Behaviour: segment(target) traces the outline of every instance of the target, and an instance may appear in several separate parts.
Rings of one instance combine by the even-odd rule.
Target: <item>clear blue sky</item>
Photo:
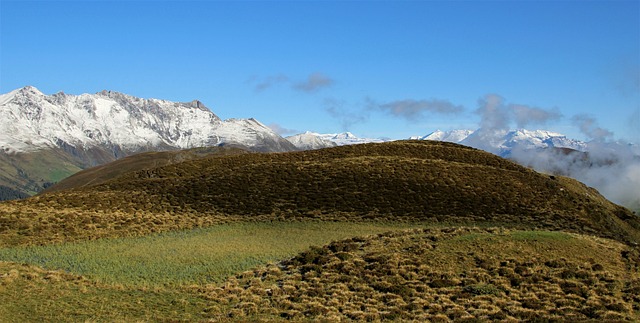
[[[29,84],[48,94],[63,91],[70,94],[93,93],[106,89],[141,97],[183,101],[199,99],[221,118],[253,118],[292,132],[309,130],[323,133],[349,130],[359,136],[400,139],[415,135],[423,135],[437,129],[479,128],[479,100],[493,94],[502,97],[501,111],[513,111],[518,104],[530,119],[525,128],[554,130],[579,139],[588,139],[576,123],[594,118],[586,132],[602,127],[615,134],[608,138],[640,142],[640,1],[375,1],[294,1],[290,2],[262,1],[225,2],[115,1],[28,2],[0,0],[0,92],[4,93]],[[512,129],[518,126],[512,112],[506,112]]]

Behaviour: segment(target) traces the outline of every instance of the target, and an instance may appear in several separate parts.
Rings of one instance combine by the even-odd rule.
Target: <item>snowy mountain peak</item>
[[[357,136],[354,135],[350,132],[345,132],[343,133],[335,134],[333,138],[336,139],[343,139],[341,140],[350,139],[357,139]]]
[[[307,142],[312,141],[311,136],[314,136],[322,140],[322,141],[331,142],[339,146],[346,145],[367,143],[378,142],[383,142],[386,140],[371,138],[360,138],[349,132],[338,133],[322,134],[308,131],[304,133],[286,138],[290,141],[298,141],[302,140]],[[299,144],[304,145],[303,142]],[[332,145],[325,147],[330,147],[334,145]],[[295,142],[294,145],[298,145]],[[300,136],[305,135],[307,136]]]
[[[22,88],[20,88],[18,93],[23,95],[27,95],[44,96],[44,94],[35,87],[33,86],[26,86]]]
[[[429,140],[442,141],[457,143],[463,140],[474,132],[471,130],[457,130],[445,131],[437,130],[427,135],[422,137],[415,137],[411,139]]]
[[[321,138],[319,134],[314,133],[307,131],[307,132],[291,136],[285,138],[300,150],[312,150],[324,148],[338,146],[335,142]]]
[[[34,87],[29,86],[0,96],[0,114],[4,116],[0,121],[0,148],[7,152],[26,152],[49,148],[72,147],[83,150],[95,147],[111,150],[135,152],[150,149],[178,149],[217,145],[231,142],[271,150],[294,150],[294,146],[254,119],[234,119],[223,121],[198,100],[184,103],[155,99],[144,99],[113,91],[104,91],[94,94],[68,95],[62,92],[47,96]]]

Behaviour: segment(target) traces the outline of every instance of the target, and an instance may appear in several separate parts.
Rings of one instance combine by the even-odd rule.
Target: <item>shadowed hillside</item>
[[[26,200],[2,204],[1,222],[2,230],[10,244],[31,241],[24,236],[32,235],[34,239],[65,240],[120,235],[134,235],[234,221],[313,218],[324,220],[377,220],[415,222],[439,222],[465,224],[490,223],[522,228],[540,228],[588,233],[625,241],[640,241],[638,217],[626,209],[608,202],[596,191],[568,178],[543,175],[491,154],[455,144],[424,141],[401,141],[339,147],[305,152],[248,154],[206,157],[155,168],[126,173],[115,179],[96,185],[42,195]]]
[[[197,148],[185,150],[142,153],[120,159],[110,163],[83,170],[42,191],[42,193],[49,193],[74,188],[79,188],[101,184],[128,172],[159,167],[194,159],[206,157],[212,155],[221,155],[219,156],[247,153],[249,148],[238,146],[214,146],[216,147]]]

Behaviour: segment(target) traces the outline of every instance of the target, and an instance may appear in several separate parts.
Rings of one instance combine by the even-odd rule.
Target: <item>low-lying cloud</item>
[[[574,125],[586,136],[591,139],[598,141],[605,141],[613,137],[613,132],[598,126],[596,121],[593,117],[583,114],[577,115],[572,118]]]
[[[572,123],[586,136],[592,140],[587,143],[586,152],[551,149],[533,149],[518,146],[512,147],[508,157],[523,165],[531,167],[538,171],[572,177],[596,189],[610,200],[640,213],[640,146],[618,141],[614,142],[612,132],[599,126],[595,119],[587,115],[578,115],[571,118]],[[500,149],[495,149],[514,123],[521,128],[532,125],[544,125],[549,122],[562,119],[562,115],[557,108],[545,109],[518,104],[507,104],[501,96],[489,93],[478,101],[478,108],[475,112],[480,116],[479,129],[464,141],[465,144],[497,154],[501,154]]]
[[[603,195],[612,201],[640,213],[640,153],[637,146],[633,146],[626,143],[606,142],[599,142],[593,141],[588,143],[588,152],[570,152],[553,149],[541,149],[535,150],[516,148],[512,149],[510,158],[523,165],[531,167],[538,171],[572,177],[596,189]]]

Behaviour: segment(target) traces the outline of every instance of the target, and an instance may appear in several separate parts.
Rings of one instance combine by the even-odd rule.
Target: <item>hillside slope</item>
[[[629,242],[640,242],[640,220],[633,213],[604,199],[597,191],[571,179],[543,175],[491,154],[456,144],[426,141],[402,141],[339,147],[301,152],[214,156],[128,173],[99,185],[45,194],[22,201],[1,204],[0,224],[7,241],[32,241],[26,235],[46,241],[133,234],[209,225],[221,222],[284,219],[361,220],[458,223],[465,224],[491,223],[513,227],[564,230],[593,234]]]

